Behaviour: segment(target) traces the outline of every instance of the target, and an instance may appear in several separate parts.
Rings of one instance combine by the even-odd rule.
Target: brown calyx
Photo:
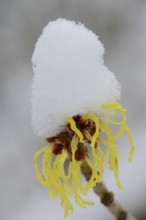
[[[91,136],[93,136],[96,130],[96,127],[94,121],[90,120],[92,119],[83,120],[82,116],[80,115],[75,115],[77,116],[73,116],[73,118],[74,122],[75,120],[76,126],[82,133],[84,136],[84,132],[87,131],[89,132]],[[66,130],[69,134],[72,138],[74,134],[74,131],[72,131],[70,124],[67,124],[66,126]],[[89,142],[88,139],[87,142]],[[85,139],[85,136],[84,137]]]
[[[62,132],[57,135],[53,137],[47,138],[46,139],[47,142],[52,144],[52,153],[56,156],[60,154],[61,154],[63,149],[66,150],[67,150],[69,159],[72,160],[72,156],[71,141],[72,139],[69,133],[66,132]],[[78,161],[82,161],[88,156],[86,147],[82,144],[80,143],[79,142],[78,147],[75,153],[75,160]]]
[[[59,154],[61,154],[63,149],[67,149],[69,148],[69,144],[67,140],[66,135],[67,135],[66,132],[62,132],[60,133],[56,136],[50,137],[51,138],[46,138],[46,140],[47,142],[52,144],[53,145],[52,148],[52,153],[57,156]]]
[[[88,154],[86,153],[88,153],[87,149],[83,144],[79,144],[78,147],[78,148],[75,153],[75,157],[76,161],[84,161],[87,156],[88,158]]]

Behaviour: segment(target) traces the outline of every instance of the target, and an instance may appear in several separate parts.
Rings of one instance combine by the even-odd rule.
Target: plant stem
[[[130,213],[124,210],[120,204],[115,200],[114,195],[113,193],[109,191],[103,182],[99,182],[101,183],[96,184],[94,188],[93,189],[95,193],[96,194],[100,197],[101,203],[108,208],[111,213],[115,216],[117,220],[139,220]],[[91,177],[92,173],[92,171],[89,165],[84,161],[82,164],[81,169],[82,173],[88,182]]]

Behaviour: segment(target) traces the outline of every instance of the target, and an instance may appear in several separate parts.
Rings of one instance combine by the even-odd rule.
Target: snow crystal
[[[82,114],[93,111],[98,113],[100,106],[104,103],[114,102],[120,98],[120,86],[113,73],[111,72],[105,67],[103,62],[104,48],[96,35],[91,31],[86,28],[83,24],[77,23],[63,19],[59,19],[49,23],[44,29],[36,45],[32,59],[34,73],[32,91],[32,122],[35,133],[41,136],[47,137],[55,135],[61,131],[66,122],[66,118],[79,114]]]

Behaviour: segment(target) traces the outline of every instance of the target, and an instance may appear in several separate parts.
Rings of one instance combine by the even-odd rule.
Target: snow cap
[[[47,137],[53,136],[60,132],[64,127],[66,123],[66,118],[74,116],[78,114],[82,115],[88,112],[95,112],[100,115],[99,111],[102,104],[117,101],[120,97],[120,86],[113,73],[106,68],[103,62],[104,48],[102,44],[94,33],[86,28],[83,24],[63,19],[58,19],[58,20],[50,22],[44,29],[36,44],[32,59],[33,69],[34,73],[32,89],[32,121],[33,127],[37,135]]]

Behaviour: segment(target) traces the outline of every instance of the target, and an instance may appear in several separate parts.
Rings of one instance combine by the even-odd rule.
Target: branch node
[[[110,206],[114,200],[114,194],[111,192],[106,192],[103,196],[101,200],[101,204],[102,203],[106,206]],[[120,220],[121,220],[121,219],[120,218]]]
[[[117,220],[126,220],[127,218],[127,212],[123,210],[118,214]]]

